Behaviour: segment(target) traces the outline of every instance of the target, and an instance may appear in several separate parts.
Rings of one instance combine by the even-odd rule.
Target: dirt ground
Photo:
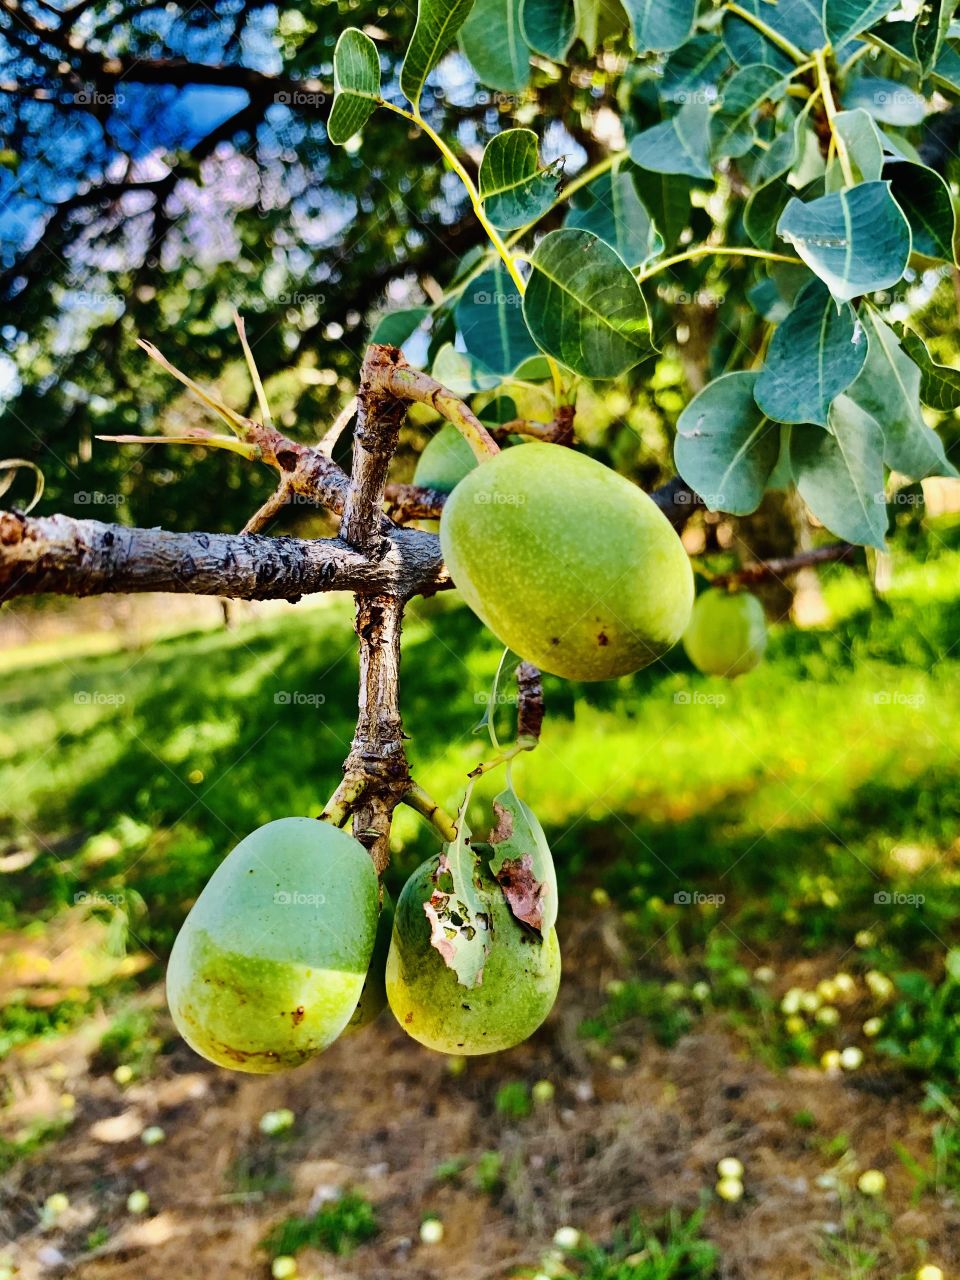
[[[737,1206],[712,1201],[704,1229],[721,1251],[721,1274],[731,1280],[793,1280],[849,1274],[824,1264],[824,1235],[844,1235],[843,1204],[833,1181],[839,1159],[886,1172],[888,1220],[871,1277],[912,1274],[921,1238],[949,1277],[960,1267],[960,1208],[939,1202],[911,1204],[911,1178],[892,1152],[896,1142],[923,1158],[929,1138],[913,1087],[888,1071],[832,1076],[807,1067],[776,1074],[748,1056],[743,1041],[718,1018],[703,1020],[671,1050],[660,1048],[641,1025],[624,1025],[614,1047],[625,1063],[578,1035],[580,1021],[598,1006],[605,981],[621,974],[601,929],[581,926],[567,942],[579,962],[566,973],[556,1009],[537,1037],[508,1054],[471,1061],[463,1075],[452,1075],[446,1059],[419,1048],[387,1015],[294,1074],[270,1078],[226,1073],[206,1064],[179,1041],[158,1058],[149,1079],[123,1088],[90,1060],[106,1022],[14,1055],[6,1065],[9,1123],[52,1108],[63,1090],[75,1095],[76,1119],[66,1136],[13,1168],[0,1198],[0,1242],[12,1241],[19,1277],[67,1275],[83,1280],[162,1280],[184,1276],[221,1280],[264,1280],[270,1267],[258,1244],[274,1222],[317,1206],[341,1187],[359,1188],[375,1206],[380,1232],[345,1259],[307,1250],[298,1258],[302,1277],[365,1280],[479,1280],[533,1273],[559,1225],[574,1225],[601,1241],[636,1210],[647,1220],[674,1206],[691,1212],[714,1184],[716,1160],[733,1153],[746,1165],[746,1197]],[[506,1081],[552,1080],[556,1098],[521,1120],[505,1118],[494,1106],[495,1091]],[[492,1150],[504,1156],[502,1189],[478,1192],[468,1176],[437,1180],[437,1165]],[[282,1137],[267,1137],[257,1127],[262,1113],[283,1106],[296,1112],[296,1124]],[[39,1208],[52,1192],[66,1192],[71,1206],[52,1229],[39,1223]],[[426,1214],[439,1215],[446,1231],[440,1245],[422,1245],[418,1227]],[[138,1219],[126,1212],[126,1197],[136,1188],[149,1193],[150,1211]],[[783,986],[823,976],[806,963],[778,976]],[[145,1148],[139,1134],[150,1123],[164,1127],[166,1141]],[[107,1242],[91,1250],[87,1240],[96,1227],[109,1230]],[[827,1144],[844,1133],[847,1156]],[[160,1009],[163,998],[159,986],[146,997]]]

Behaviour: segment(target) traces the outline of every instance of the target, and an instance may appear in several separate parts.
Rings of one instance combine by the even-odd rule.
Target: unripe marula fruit
[[[221,863],[201,893],[177,936],[167,970],[167,999],[176,1027],[194,1050],[218,1065],[252,1073],[271,1073],[299,1065],[329,1046],[349,1024],[360,998],[374,946],[378,911],[378,883],[371,859],[357,839],[328,823],[304,817],[289,817],[266,824],[247,836]]]
[[[386,974],[386,985],[390,1008],[405,1031],[426,1047],[453,1055],[476,1055],[504,1050],[525,1040],[539,1027],[553,1006],[559,985],[561,965],[559,945],[553,927],[542,937],[516,921],[498,883],[481,863],[477,868],[478,882],[491,923],[491,943],[478,986],[465,987],[431,942],[431,926],[424,909],[437,888],[440,875],[438,856],[425,861],[411,876],[398,899]]]
[[[702,673],[733,678],[754,669],[761,662],[767,643],[766,621],[761,603],[754,595],[744,592],[733,593],[717,588],[709,588],[696,598],[689,625],[683,637],[683,646],[693,665]]]
[[[674,529],[650,497],[619,474],[582,454],[555,444],[531,443],[509,448],[468,472],[448,498],[441,517],[440,540],[447,565],[461,596],[504,645],[543,670],[572,679],[599,680],[627,674],[653,662],[678,642],[687,624],[693,599],[693,577],[688,557]]]

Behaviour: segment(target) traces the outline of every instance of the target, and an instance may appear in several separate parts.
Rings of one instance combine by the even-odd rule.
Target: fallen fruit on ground
[[[762,659],[767,644],[767,629],[762,605],[756,597],[746,592],[734,593],[711,587],[696,598],[689,627],[683,636],[683,646],[692,663],[701,673],[734,677],[754,669]]]
[[[490,921],[491,941],[479,984],[469,987],[463,986],[431,941],[431,925],[424,908],[437,890],[442,877],[439,856],[425,861],[407,882],[398,900],[386,973],[387,996],[395,1017],[409,1035],[429,1048],[454,1055],[474,1055],[500,1051],[522,1042],[536,1030],[552,1008],[559,986],[561,962],[556,932],[552,927],[543,938],[515,920],[497,882],[481,864],[477,870]]]
[[[176,938],[167,972],[167,1000],[180,1035],[200,1054],[219,1065],[253,1073],[270,1073],[299,1065],[329,1046],[347,1026],[358,1004],[374,946],[378,909],[378,880],[367,851],[352,836],[325,822],[294,816],[271,822],[251,833],[223,860],[201,893]]]
[[[384,889],[382,906],[380,910],[374,946],[359,1001],[346,1029],[346,1033],[357,1031],[373,1022],[387,1006],[387,999],[385,983],[385,968],[391,940],[395,909],[391,898]]]
[[[454,581],[469,606],[506,646],[545,671],[572,679],[599,680],[627,674],[649,664],[670,649],[684,633],[693,600],[693,577],[687,554],[667,519],[649,496],[609,468],[569,449],[554,444],[532,443],[510,448],[476,467],[459,483],[445,505],[439,530],[444,556]]]

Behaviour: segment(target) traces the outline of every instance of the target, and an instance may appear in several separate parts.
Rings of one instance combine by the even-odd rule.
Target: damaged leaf
[[[457,838],[443,846],[434,877],[435,889],[423,907],[431,928],[430,942],[464,987],[476,987],[482,983],[484,965],[492,941],[491,918],[485,903],[477,853],[471,843],[471,832],[466,822],[467,796],[458,817]]]
[[[556,922],[558,899],[556,876],[552,855],[540,823],[530,808],[523,803],[511,789],[507,789],[493,801],[498,823],[489,840],[496,853],[489,865],[515,918],[543,935],[551,929]]]

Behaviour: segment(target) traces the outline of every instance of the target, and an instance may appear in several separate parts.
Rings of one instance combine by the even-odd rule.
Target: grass
[[[698,676],[679,651],[631,679],[578,687],[547,680],[548,715],[541,748],[515,764],[516,784],[544,822],[556,856],[568,920],[591,887],[603,886],[647,969],[627,997],[667,1042],[682,1033],[691,1009],[661,1006],[643,983],[660,979],[678,955],[699,955],[718,1004],[755,1016],[741,973],[782,950],[844,953],[864,930],[875,940],[861,961],[888,971],[918,969],[937,977],[947,948],[956,938],[955,907],[960,841],[960,649],[960,552],[941,540],[923,563],[899,557],[892,590],[875,601],[863,576],[838,566],[823,575],[834,625],[821,629],[776,628],[765,665],[735,683]],[[98,654],[67,651],[0,674],[0,793],[9,799],[0,820],[0,851],[33,854],[31,865],[3,875],[0,930],[44,932],[79,914],[101,919],[151,962],[144,977],[155,978],[186,910],[224,854],[251,829],[282,814],[318,812],[336,784],[356,716],[356,662],[347,601],[327,608],[220,631],[166,637],[143,650]],[[456,807],[468,769],[483,756],[485,738],[475,734],[499,657],[498,645],[453,598],[441,598],[413,608],[405,633],[401,698],[416,777],[442,804]],[[0,1049],[85,1017],[90,997],[84,975],[66,975],[38,1011],[24,998],[30,980],[3,989]],[[402,808],[395,820],[393,890],[436,843],[421,819]],[[495,774],[479,784],[472,825],[482,831],[501,780]],[[710,948],[720,936],[734,951],[710,968]],[[113,974],[109,990],[131,990],[130,975]]]
[[[571,1271],[580,1280],[713,1280],[720,1275],[718,1250],[700,1235],[703,1213],[698,1211],[686,1221],[675,1211],[661,1222],[647,1227],[636,1217],[628,1229],[617,1233],[608,1244],[602,1245],[589,1241],[580,1244],[570,1255]]]
[[[311,1216],[291,1216],[276,1224],[262,1241],[262,1247],[270,1257],[292,1256],[306,1247],[325,1250],[339,1256],[349,1255],[360,1245],[377,1235],[378,1227],[373,1206],[357,1192],[346,1192]]]

